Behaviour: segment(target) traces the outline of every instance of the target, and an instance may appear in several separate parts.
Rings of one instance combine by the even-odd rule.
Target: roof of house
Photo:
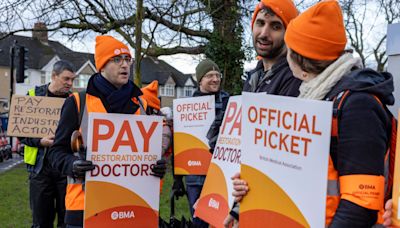
[[[10,66],[10,48],[14,43],[14,39],[20,45],[28,48],[28,59],[27,64],[28,68],[35,69],[41,69],[52,59],[57,55],[59,58],[67,60],[74,64],[77,70],[90,59],[93,65],[95,64],[94,59],[94,55],[89,53],[74,52],[74,51],[66,47],[57,41],[53,41],[49,40],[47,44],[40,42],[37,38],[21,36],[13,35],[0,40],[0,49],[2,50],[0,53],[0,66]]]
[[[0,66],[10,66],[10,57],[9,52],[10,48],[14,43],[14,39],[20,45],[28,48],[28,56],[27,67],[33,69],[42,69],[52,59],[57,55],[59,58],[67,60],[74,64],[76,70],[80,69],[89,59],[95,67],[94,55],[89,53],[76,52],[66,47],[59,42],[50,40],[46,43],[43,43],[36,38],[14,35],[12,35],[0,40],[0,62]],[[154,80],[158,80],[160,85],[164,85],[171,76],[178,87],[183,87],[188,79],[192,80],[193,84],[197,86],[197,82],[188,74],[184,74],[164,61],[154,57],[144,57],[141,62],[142,82],[144,84],[149,84]],[[135,66],[131,68],[133,73]]]
[[[141,64],[141,68],[142,84],[148,84],[157,79],[160,85],[165,85],[169,77],[172,77],[178,87],[183,87],[188,79],[192,80],[195,85],[197,84],[190,75],[186,75],[176,69],[164,61],[154,57],[143,57]],[[133,69],[136,67],[134,65]]]

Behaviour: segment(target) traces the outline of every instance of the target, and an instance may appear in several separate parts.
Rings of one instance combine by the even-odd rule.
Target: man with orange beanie
[[[243,87],[243,91],[250,92],[265,92],[269,94],[288,96],[297,96],[299,92],[298,89],[300,85],[301,81],[294,78],[286,60],[286,46],[284,40],[284,35],[289,22],[299,14],[292,0],[261,0],[256,6],[252,18],[251,24],[253,43],[256,53],[260,59],[255,69],[247,73],[247,78]]]
[[[256,6],[252,17],[251,24],[253,43],[256,53],[260,59],[257,64],[256,68],[246,73],[247,77],[243,87],[243,92],[253,92],[296,97],[299,93],[299,88],[301,81],[293,77],[292,71],[290,69],[286,59],[286,46],[284,40],[285,31],[290,21],[299,14],[292,0],[261,0]],[[225,225],[227,228],[234,218],[238,218],[239,207],[236,203],[225,221]],[[239,174],[236,174],[232,179],[239,179]]]
[[[392,123],[391,115],[386,106],[394,104],[393,87],[393,77],[388,73],[381,73],[368,69],[362,69],[361,60],[344,51],[347,40],[341,9],[338,2],[334,0],[325,0],[315,4],[289,23],[285,36],[285,41],[288,48],[287,59],[294,76],[302,81],[299,97],[303,99],[322,100],[332,101],[333,105],[330,153],[327,176],[327,187],[325,227],[334,228],[348,228],[381,227],[382,220],[379,211],[383,212],[383,204],[388,183],[389,164],[387,158],[389,154]],[[237,180],[233,182],[235,200],[240,201],[245,197],[249,189],[245,180]],[[267,203],[271,201],[266,197],[257,203]]]
[[[161,106],[160,108],[161,103],[159,98],[158,97],[158,82],[156,79],[149,84],[142,88],[141,89],[143,96],[142,96],[147,102],[147,108],[146,113],[150,115],[153,114],[158,114],[160,110]]]
[[[326,0],[318,3],[308,9],[289,24],[285,37],[288,50],[287,59],[295,77],[302,80],[299,97],[304,99],[325,100],[333,101],[332,127],[330,153],[328,172],[328,186],[326,204],[326,227],[334,228],[339,227],[380,227],[383,221],[379,211],[383,212],[383,204],[388,183],[389,164],[387,159],[391,133],[391,115],[385,106],[394,104],[393,88],[393,77],[388,73],[381,73],[368,69],[363,69],[361,60],[344,51],[347,41],[342,11],[337,0]]]
[[[161,103],[159,98],[158,97],[158,82],[159,81],[155,80],[149,84],[142,88],[141,89],[143,96],[142,96],[147,102],[147,106],[146,113],[149,115],[159,115],[164,116],[160,111],[161,107]],[[171,149],[172,139],[172,126],[170,126],[164,118],[162,136],[163,136],[162,141],[162,155],[164,156],[169,149]]]
[[[86,142],[88,113],[93,112],[130,114],[135,115],[146,115],[147,101],[143,99],[141,90],[129,79],[130,68],[132,61],[129,49],[126,45],[110,36],[96,36],[95,58],[96,68],[98,72],[91,76],[86,91],[79,93],[75,93],[66,100],[62,108],[61,115],[58,127],[56,131],[54,143],[48,154],[52,166],[64,174],[68,176],[68,181],[65,204],[66,210],[65,221],[68,227],[83,227],[84,195],[84,178],[86,172],[94,169],[92,162],[85,159],[85,155],[74,154],[71,148],[71,136],[74,131],[80,129],[83,137],[83,141]],[[158,160],[151,170],[152,175],[161,178],[164,176],[166,169],[166,164],[165,160]]]

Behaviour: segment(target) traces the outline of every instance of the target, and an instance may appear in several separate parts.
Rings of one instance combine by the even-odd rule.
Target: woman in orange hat
[[[370,227],[383,222],[382,215],[385,190],[385,156],[387,152],[390,138],[389,133],[391,125],[390,115],[386,110],[386,105],[393,105],[394,99],[392,93],[394,89],[392,76],[387,73],[379,73],[370,69],[362,69],[361,60],[345,52],[346,36],[341,9],[337,1],[326,0],[318,3],[291,21],[285,35],[285,42],[288,48],[287,59],[294,76],[303,81],[300,87],[300,98],[333,101],[334,105],[331,140],[331,147],[328,171],[328,183],[326,213],[326,227]],[[248,188],[246,182],[237,178],[234,183],[236,201],[240,200],[247,194]]]

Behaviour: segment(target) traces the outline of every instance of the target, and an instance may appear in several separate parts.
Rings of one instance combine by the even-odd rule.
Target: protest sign
[[[36,138],[41,138],[55,135],[56,128],[57,128],[61,112],[61,109],[65,99],[61,98],[38,96],[29,96],[13,95],[10,108],[10,112],[7,131],[8,136]]]
[[[325,227],[325,208],[326,204],[328,163],[330,147],[332,106],[331,102],[286,97],[261,94],[244,93],[242,103],[242,151],[241,178],[248,182],[249,192],[243,199],[240,206],[240,227]]]
[[[186,175],[206,175],[211,159],[211,154],[209,151],[208,141],[206,135],[211,125],[215,118],[215,100],[214,95],[210,96],[205,96],[179,99],[175,99],[173,103],[174,135],[174,164],[175,174]]]
[[[220,131],[209,169],[207,175],[195,212],[195,215],[213,226],[218,228],[223,227],[223,222],[233,205],[234,200],[232,194],[233,190],[231,177],[240,171],[241,147],[241,121],[242,111],[241,96],[233,96],[235,97],[230,97]]]
[[[160,179],[151,175],[151,168],[161,157],[162,125],[162,118],[158,116],[145,116],[139,115],[117,114],[89,113],[87,159],[93,162],[95,169],[86,173],[84,224],[86,228],[95,227],[158,227],[158,216],[160,184]]]

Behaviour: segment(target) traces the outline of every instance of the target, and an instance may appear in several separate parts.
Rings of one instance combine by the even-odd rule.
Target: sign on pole
[[[174,138],[174,166],[175,174],[184,175],[206,175],[211,159],[211,154],[209,150],[208,140],[206,135],[211,125],[215,118],[215,100],[214,95],[210,96],[206,96],[178,99],[173,100]]]
[[[56,128],[57,128],[61,112],[61,109],[65,99],[61,98],[38,96],[29,96],[13,95],[10,108],[10,112],[7,131],[8,136],[36,138],[41,138],[55,135]]]
[[[151,166],[161,159],[162,117],[156,116],[150,116],[118,114],[90,113],[88,125],[87,159],[93,162],[95,169],[86,173],[84,222],[85,228],[96,227],[158,227],[160,179],[151,175]]]
[[[332,106],[331,102],[311,100],[261,94],[244,93],[242,103],[242,151],[241,176],[248,184],[249,192],[243,199],[240,206],[240,227],[247,227],[325,227],[325,212],[327,188],[327,174],[330,145]]]

